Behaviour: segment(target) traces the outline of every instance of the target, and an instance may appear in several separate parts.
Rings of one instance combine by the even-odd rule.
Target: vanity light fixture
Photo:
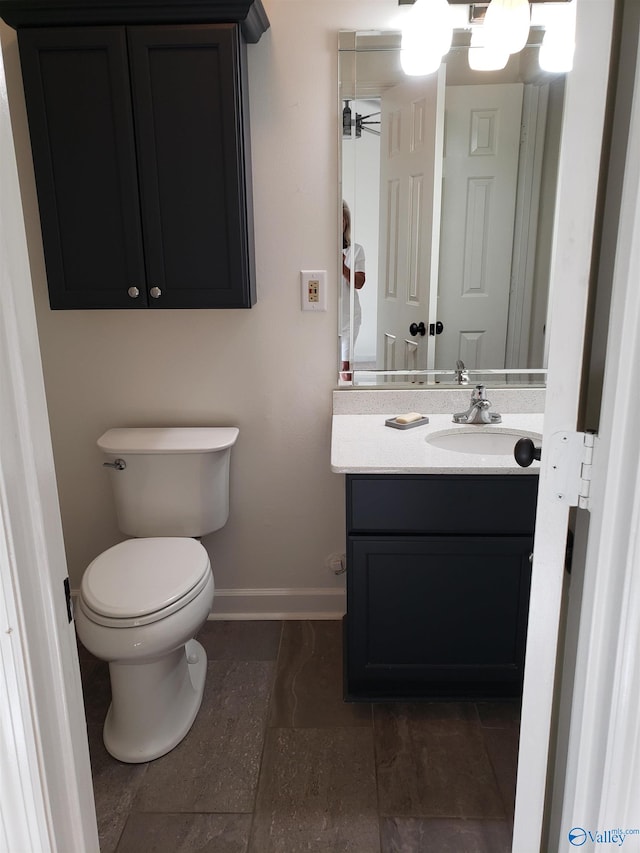
[[[398,0],[399,5],[413,5],[402,26],[401,52],[400,57],[405,74],[422,76],[434,73],[451,46],[453,26],[452,6],[467,5],[470,13],[471,38],[469,50],[469,65],[474,70],[499,70],[505,67],[510,55],[519,52],[526,46],[532,21],[532,5],[536,5],[535,25],[545,27],[545,33],[539,55],[540,68],[552,72],[566,72],[571,70],[575,45],[575,10],[577,0],[557,0],[550,2],[543,0],[491,0],[487,3],[468,4],[467,0]]]

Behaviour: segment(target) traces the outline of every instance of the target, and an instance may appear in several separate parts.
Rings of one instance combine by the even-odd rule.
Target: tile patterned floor
[[[101,729],[110,696],[107,666],[80,650],[101,853],[355,853],[506,853],[510,850],[520,709],[512,703],[425,703],[347,704],[342,701],[342,634],[340,622],[286,622],[207,622],[199,636],[208,653],[208,674],[202,708],[190,733],[172,753],[145,765],[125,765],[108,756],[102,744]]]

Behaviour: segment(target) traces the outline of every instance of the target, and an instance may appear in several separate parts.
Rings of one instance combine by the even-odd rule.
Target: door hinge
[[[561,431],[552,435],[550,440],[549,469],[554,501],[589,510],[589,505],[593,457],[598,437],[595,433]]]
[[[69,578],[68,577],[64,579],[64,587],[68,620],[70,624],[73,620],[73,606],[71,594]]]

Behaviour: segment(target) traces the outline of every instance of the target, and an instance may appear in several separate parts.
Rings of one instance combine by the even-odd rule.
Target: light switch
[[[301,304],[302,310],[309,311],[327,311],[326,278],[326,271],[308,270],[302,270],[300,275],[301,277]]]

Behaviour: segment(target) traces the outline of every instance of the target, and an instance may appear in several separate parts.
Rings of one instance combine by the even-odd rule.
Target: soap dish
[[[390,418],[385,421],[385,425],[392,428],[404,430],[424,425],[429,423],[429,419],[427,416],[423,416],[421,419],[413,421],[409,423],[398,423],[396,417]]]

